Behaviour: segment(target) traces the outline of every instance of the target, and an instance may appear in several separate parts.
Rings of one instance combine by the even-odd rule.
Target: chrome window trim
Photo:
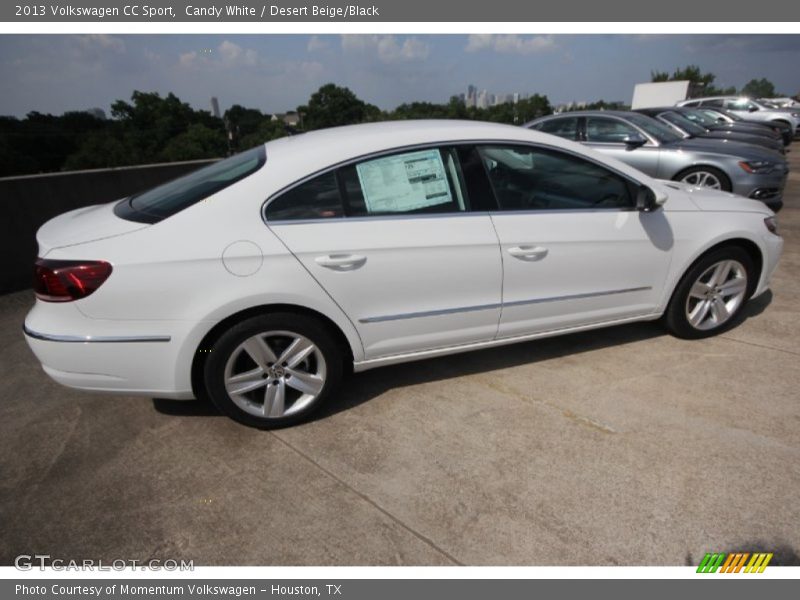
[[[551,302],[598,297],[651,290],[653,286],[638,287],[558,296],[489,304],[423,311],[362,318],[358,321],[365,324],[446,315],[470,312]]]
[[[161,335],[131,336],[93,336],[89,335],[85,336],[53,334],[48,334],[37,332],[23,325],[23,332],[28,336],[32,338],[47,341],[69,343],[133,343],[156,342],[171,342],[171,336]]]
[[[264,224],[268,227],[273,224],[333,223],[360,220],[449,217],[471,215],[485,215],[488,211],[462,211],[446,213],[381,215],[366,215],[354,217],[345,216],[308,219],[284,220],[268,220],[266,212],[269,204],[283,194],[315,178],[331,171],[363,161],[392,154],[421,149],[460,146],[474,146],[496,144],[516,146],[525,146],[559,152],[584,160],[607,170],[638,186],[651,187],[645,183],[602,162],[578,152],[545,143],[520,140],[498,139],[477,139],[473,140],[447,140],[409,145],[383,150],[354,157],[328,166],[285,186],[267,197],[261,206],[261,217]],[[567,212],[585,211],[587,210],[598,211],[621,210],[613,207],[606,209],[558,209]],[[497,213],[516,212],[518,211],[503,211],[499,208],[491,214]],[[539,213],[544,211],[530,211]]]

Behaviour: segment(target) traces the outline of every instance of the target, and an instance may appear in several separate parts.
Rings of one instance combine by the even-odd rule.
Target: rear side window
[[[266,209],[266,220],[275,221],[392,215],[463,212],[469,209],[459,161],[455,149],[427,148],[378,157],[344,166],[324,173],[294,187],[269,202]]]
[[[535,125],[535,128],[542,132],[558,136],[566,139],[573,140],[577,140],[578,122],[578,117],[564,117],[566,118],[551,119]]]
[[[115,207],[115,214],[125,219],[147,223],[156,223],[220,191],[260,169],[266,161],[265,147],[260,146],[215,163],[145,192],[131,197],[122,202]]]

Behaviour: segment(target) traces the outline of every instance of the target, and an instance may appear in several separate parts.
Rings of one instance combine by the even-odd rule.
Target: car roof
[[[274,140],[266,143],[267,161],[275,158],[300,159],[309,166],[318,165],[326,166],[394,148],[435,143],[499,140],[548,143],[552,139],[544,134],[516,126],[476,121],[454,120],[407,120],[370,123],[322,129]]]

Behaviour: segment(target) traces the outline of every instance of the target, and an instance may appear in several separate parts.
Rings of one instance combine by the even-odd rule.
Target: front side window
[[[263,166],[266,160],[264,147],[260,146],[215,163],[145,192],[134,196],[119,204],[115,210],[118,216],[131,220],[149,223],[156,223],[222,190],[253,173]]]
[[[710,100],[705,100],[700,103],[701,106],[708,107],[713,107],[722,108],[724,103],[723,99],[708,99]]]
[[[578,124],[578,117],[565,117],[561,118],[550,119],[539,123],[533,127],[542,132],[558,136],[566,139],[573,140],[577,140]]]
[[[525,146],[481,146],[479,151],[501,210],[620,209],[632,208],[634,204],[631,190],[633,185],[623,177],[597,164],[576,156],[552,150]]]
[[[586,130],[587,141],[599,143],[614,143],[623,144],[627,138],[634,136],[641,135],[634,127],[620,120],[600,117],[587,117]]]

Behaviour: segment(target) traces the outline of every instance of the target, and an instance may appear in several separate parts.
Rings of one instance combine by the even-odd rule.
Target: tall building
[[[218,118],[222,117],[221,116],[218,100],[217,97],[212,97],[211,99],[211,103],[212,113],[214,117]]]
[[[477,93],[476,104],[476,108],[487,108],[489,105],[489,95],[486,89],[484,89]]]

